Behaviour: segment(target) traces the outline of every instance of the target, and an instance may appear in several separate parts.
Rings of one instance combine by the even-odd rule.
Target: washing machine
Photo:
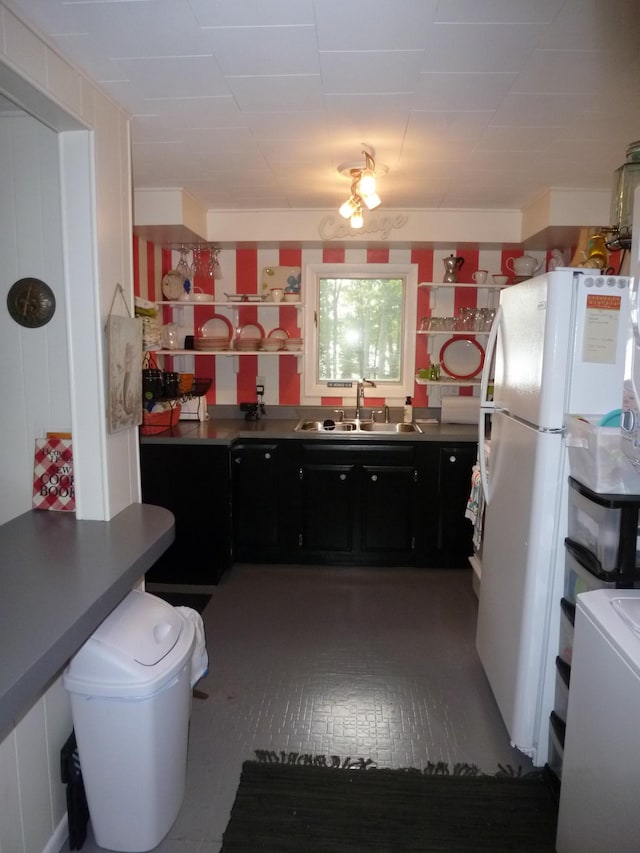
[[[638,853],[640,844],[640,590],[602,589],[579,594],[577,601],[556,845],[557,853],[602,853],[609,850],[618,853]]]

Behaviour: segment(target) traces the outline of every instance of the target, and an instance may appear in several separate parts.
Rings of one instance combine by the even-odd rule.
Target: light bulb
[[[371,210],[377,207],[381,204],[381,200],[379,196],[375,192],[367,196],[364,196],[364,201],[368,209]]]
[[[350,224],[353,229],[359,229],[363,227],[363,218],[361,210],[357,209],[359,210],[355,211],[351,217]]]
[[[370,169],[365,169],[361,174],[359,184],[360,193],[364,196],[375,194],[376,186],[375,173]]]
[[[348,219],[356,212],[357,208],[357,203],[352,195],[339,209],[339,213],[343,218]]]

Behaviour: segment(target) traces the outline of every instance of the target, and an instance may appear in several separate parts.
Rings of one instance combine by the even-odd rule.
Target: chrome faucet
[[[361,413],[361,404],[364,400],[364,389],[365,385],[372,387],[376,387],[376,383],[370,380],[363,378],[362,380],[357,382],[356,400],[355,419],[359,421]]]

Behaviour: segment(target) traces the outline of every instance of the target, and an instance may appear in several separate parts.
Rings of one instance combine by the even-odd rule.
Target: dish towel
[[[481,480],[479,467],[477,464],[472,467],[471,484],[471,488],[465,513],[465,517],[471,520],[474,526],[477,524],[478,517],[480,506],[480,496]]]

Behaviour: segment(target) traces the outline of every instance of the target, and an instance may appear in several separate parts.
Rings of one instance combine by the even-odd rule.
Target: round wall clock
[[[11,287],[7,296],[7,304],[10,315],[16,322],[25,327],[32,328],[41,327],[50,321],[55,312],[56,302],[54,293],[46,283],[36,278],[24,278],[15,282]]]

